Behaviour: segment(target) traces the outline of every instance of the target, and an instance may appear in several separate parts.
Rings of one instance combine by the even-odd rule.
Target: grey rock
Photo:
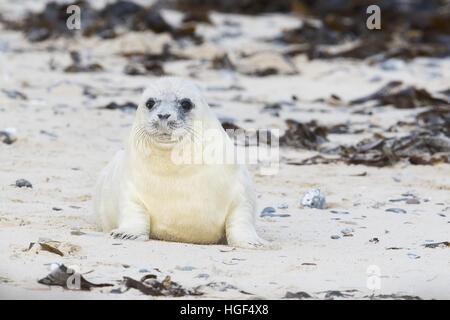
[[[419,259],[420,257],[420,256],[414,253],[407,253],[407,256],[411,259]]]
[[[0,142],[2,142],[9,145],[17,141],[16,131],[18,131],[14,128],[6,128],[8,129],[1,130],[0,133]]]
[[[275,208],[271,207],[266,207],[262,210],[261,215],[262,216],[269,216],[274,213],[276,212]]]
[[[287,203],[282,203],[276,207],[279,209],[288,209],[288,207],[289,207]]]
[[[22,188],[24,187],[28,188],[32,188],[33,187],[31,183],[27,180],[23,179],[17,179],[15,183],[16,187]]]
[[[285,295],[284,299],[307,299],[312,298],[311,295],[306,292],[302,291],[294,292],[290,292],[288,291]]]
[[[291,215],[289,214],[277,214],[275,209],[272,207],[267,207],[263,209],[260,215],[262,217],[288,217]]]
[[[344,236],[348,236],[353,234],[354,233],[354,229],[352,228],[345,228],[341,230],[341,232]]]
[[[392,58],[394,59],[389,59],[380,64],[380,66],[383,70],[390,71],[397,71],[395,70],[403,69],[405,66],[405,62],[399,59]]]
[[[406,202],[408,204],[420,204],[420,200],[419,200],[416,198],[409,198],[411,199],[407,199]]]
[[[315,208],[320,209],[325,209],[326,205],[326,201],[325,196],[321,193],[320,189],[316,188],[317,189],[311,189],[306,192],[303,196],[301,200],[301,204],[305,207]]]

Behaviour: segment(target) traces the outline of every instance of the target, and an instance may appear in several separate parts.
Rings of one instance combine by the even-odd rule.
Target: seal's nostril
[[[162,120],[164,119],[168,119],[170,116],[170,114],[158,114],[158,118]]]

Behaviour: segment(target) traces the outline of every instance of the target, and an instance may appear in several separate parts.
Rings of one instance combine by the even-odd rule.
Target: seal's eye
[[[191,100],[187,98],[185,98],[180,101],[180,105],[183,109],[185,111],[190,111],[194,106]]]
[[[152,98],[151,97],[148,101],[147,99],[146,106],[148,109],[152,109],[156,103],[156,101]]]

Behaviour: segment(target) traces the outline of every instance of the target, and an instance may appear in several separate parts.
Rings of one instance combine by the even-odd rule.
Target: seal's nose
[[[170,114],[158,114],[158,118],[161,120],[167,120],[170,116]]]

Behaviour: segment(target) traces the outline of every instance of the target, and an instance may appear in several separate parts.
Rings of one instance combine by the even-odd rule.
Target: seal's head
[[[198,87],[191,82],[182,78],[170,77],[164,77],[155,81],[147,87],[142,96],[138,107],[135,127],[136,139],[143,139],[159,147],[166,148],[170,148],[188,136],[195,135],[194,122],[203,119],[208,106]]]

